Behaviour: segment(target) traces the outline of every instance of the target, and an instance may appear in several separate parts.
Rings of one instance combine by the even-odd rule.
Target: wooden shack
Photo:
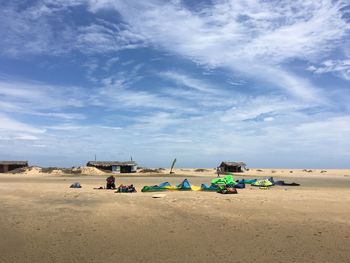
[[[28,167],[28,162],[26,161],[0,161],[0,173],[6,173],[13,170],[18,169],[16,168]]]
[[[225,161],[221,163],[218,168],[222,173],[231,172],[244,172],[244,171],[246,168],[246,164],[243,162],[229,162]]]
[[[135,173],[137,170],[137,163],[133,161],[122,162],[116,161],[89,161],[87,164],[87,166],[91,167],[95,167],[99,169],[107,171],[111,171],[114,173]]]

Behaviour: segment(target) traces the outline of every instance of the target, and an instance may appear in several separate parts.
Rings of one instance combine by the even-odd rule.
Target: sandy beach
[[[118,194],[108,190],[96,190],[92,188],[104,185],[105,176],[99,175],[86,176],[20,175],[4,174],[0,176],[0,234],[0,262],[224,262],[348,262],[350,255],[350,182],[349,171],[343,169],[336,177],[319,173],[320,177],[298,174],[276,172],[275,178],[301,183],[299,187],[276,186],[268,190],[263,190],[249,186],[245,189],[239,189],[238,195],[221,195],[214,192],[166,192],[166,197],[157,199],[152,198],[153,193]],[[214,174],[208,175],[204,172],[198,173],[180,174],[180,168],[175,175],[122,175],[117,177],[117,184],[134,184],[139,191],[143,185],[152,185],[167,181],[173,184],[180,183],[186,176],[194,186],[203,183],[209,183]],[[78,180],[82,185],[82,189],[70,189],[69,185]],[[238,175],[236,179],[244,177],[249,178],[251,172]]]

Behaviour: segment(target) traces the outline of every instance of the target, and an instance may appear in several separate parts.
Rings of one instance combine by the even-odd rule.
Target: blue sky
[[[0,159],[22,159],[34,164],[46,166],[75,166],[83,164],[97,156],[97,160],[127,160],[132,156],[141,166],[156,167],[169,166],[175,156],[180,167],[215,167],[221,160],[244,161],[251,167],[306,167],[349,168],[350,150],[350,1],[310,0],[278,1],[240,0],[174,1],[78,0],[54,0],[20,1],[0,1]]]

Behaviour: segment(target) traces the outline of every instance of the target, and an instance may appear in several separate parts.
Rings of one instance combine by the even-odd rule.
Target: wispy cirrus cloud
[[[145,38],[140,35],[131,32],[127,25],[118,25],[106,22],[102,20],[98,20],[92,24],[84,26],[77,27],[77,38],[76,43],[74,48],[80,52],[93,54],[100,53],[104,53],[115,52],[126,49],[132,49],[139,48],[145,45]]]
[[[27,112],[29,114],[33,113],[36,114],[40,114],[55,117],[69,118],[68,113],[43,112],[39,112],[43,110],[57,110],[65,108],[79,108],[84,106],[84,99],[80,88],[72,86],[65,87],[45,84],[43,83],[31,81],[22,81],[7,79],[0,79],[0,92],[1,96],[0,101],[4,106],[4,110],[13,111],[19,111],[23,113]],[[81,118],[82,116],[77,114],[76,117]]]
[[[0,104],[1,108],[0,117],[0,136],[2,140],[36,141],[45,137],[48,135],[47,130],[42,123],[48,120],[52,122],[59,121],[66,121],[81,120],[85,119],[85,114],[81,113],[69,112],[73,109],[80,109],[86,104],[82,101],[81,90],[76,87],[66,87],[51,85],[33,81],[14,80],[7,77],[0,79]],[[36,122],[32,119],[38,119]]]
[[[0,141],[10,141],[14,140],[25,141],[34,141],[39,139],[39,136],[42,136],[46,131],[46,129],[40,128],[34,125],[29,124],[24,122],[18,121],[4,114],[0,114]]]
[[[77,12],[79,6],[80,15],[87,15],[88,11],[86,5],[86,1],[59,1],[43,0],[35,2],[31,5],[20,5],[16,2],[10,2],[2,6],[0,13],[0,22],[2,25],[1,33],[6,37],[1,38],[0,43],[0,51],[2,55],[18,57],[23,54],[46,55],[64,55],[74,51],[90,54],[94,54],[115,52],[120,50],[137,48],[144,45],[144,37],[131,31],[127,24],[116,24],[97,17],[94,19],[82,24],[78,21],[70,19],[68,23],[62,23],[62,19],[70,12]]]
[[[160,76],[173,81],[180,86],[185,87],[196,90],[197,92],[214,93],[219,93],[220,91],[217,87],[209,86],[211,85],[206,82],[202,81],[199,79],[194,78],[182,73],[175,71],[167,71],[163,72],[158,73]]]
[[[1,124],[0,128],[1,130],[16,131],[26,132],[36,134],[41,134],[45,132],[45,129],[42,129],[34,127],[30,125],[28,125],[22,122],[16,121],[10,118],[5,115],[0,115]]]
[[[318,95],[318,88],[308,81],[283,67],[282,63],[295,59],[302,59],[313,60],[324,56],[330,51],[336,48],[341,44],[341,40],[349,34],[349,25],[342,15],[343,8],[347,3],[340,1],[336,2],[325,1],[318,1],[269,2],[263,1],[215,1],[204,8],[196,11],[187,9],[179,2],[175,2],[159,5],[157,1],[137,2],[115,1],[89,2],[94,11],[103,8],[115,8],[132,28],[136,32],[146,36],[153,45],[189,58],[199,63],[215,67],[220,66],[227,67],[253,77],[266,80],[274,85],[301,99],[309,100]],[[186,25],[181,28],[177,25]],[[144,9],[142,13],[137,12]]]
[[[54,3],[50,1],[43,1],[32,7],[21,11],[19,16],[11,4],[2,12],[14,13],[11,24],[4,20],[4,28],[18,33],[17,35],[23,39],[13,39],[16,44],[21,43],[21,48],[10,44],[12,40],[5,38],[6,46],[18,50],[15,52],[31,51],[39,53],[52,53],[54,48],[59,53],[76,49],[82,52],[93,53],[117,52],[123,49],[134,48],[150,45],[174,52],[201,64],[213,67],[225,67],[268,82],[292,95],[308,101],[316,97],[320,97],[320,89],[304,78],[287,69],[283,64],[293,59],[316,60],[326,57],[327,53],[340,46],[343,39],[349,35],[349,27],[345,15],[346,1],[317,1],[272,2],[258,1],[214,1],[197,10],[191,10],[183,6],[181,2],[172,2],[160,5],[157,1],[138,2],[112,1],[65,1],[61,3]],[[66,11],[75,6],[83,7],[84,12],[97,12],[102,9],[113,9],[121,14],[126,23],[119,25],[100,19],[82,26],[73,23],[68,27],[58,31],[54,28],[55,24],[51,20],[54,13]],[[39,32],[34,32],[40,39],[31,42],[22,32],[29,32],[33,29]],[[70,42],[69,48],[61,44]],[[31,24],[29,29],[22,26]],[[183,27],[178,27],[179,24],[187,24]],[[57,37],[54,32],[61,32]]]
[[[340,76],[346,80],[350,80],[350,59],[347,59],[343,60],[327,60],[323,62],[318,66],[310,66],[306,69],[316,74],[333,73],[340,75]]]

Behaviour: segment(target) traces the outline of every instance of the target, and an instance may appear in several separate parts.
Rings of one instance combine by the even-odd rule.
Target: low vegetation
[[[210,171],[208,169],[204,169],[200,168],[201,169],[196,169],[193,171],[198,172],[203,172]]]

